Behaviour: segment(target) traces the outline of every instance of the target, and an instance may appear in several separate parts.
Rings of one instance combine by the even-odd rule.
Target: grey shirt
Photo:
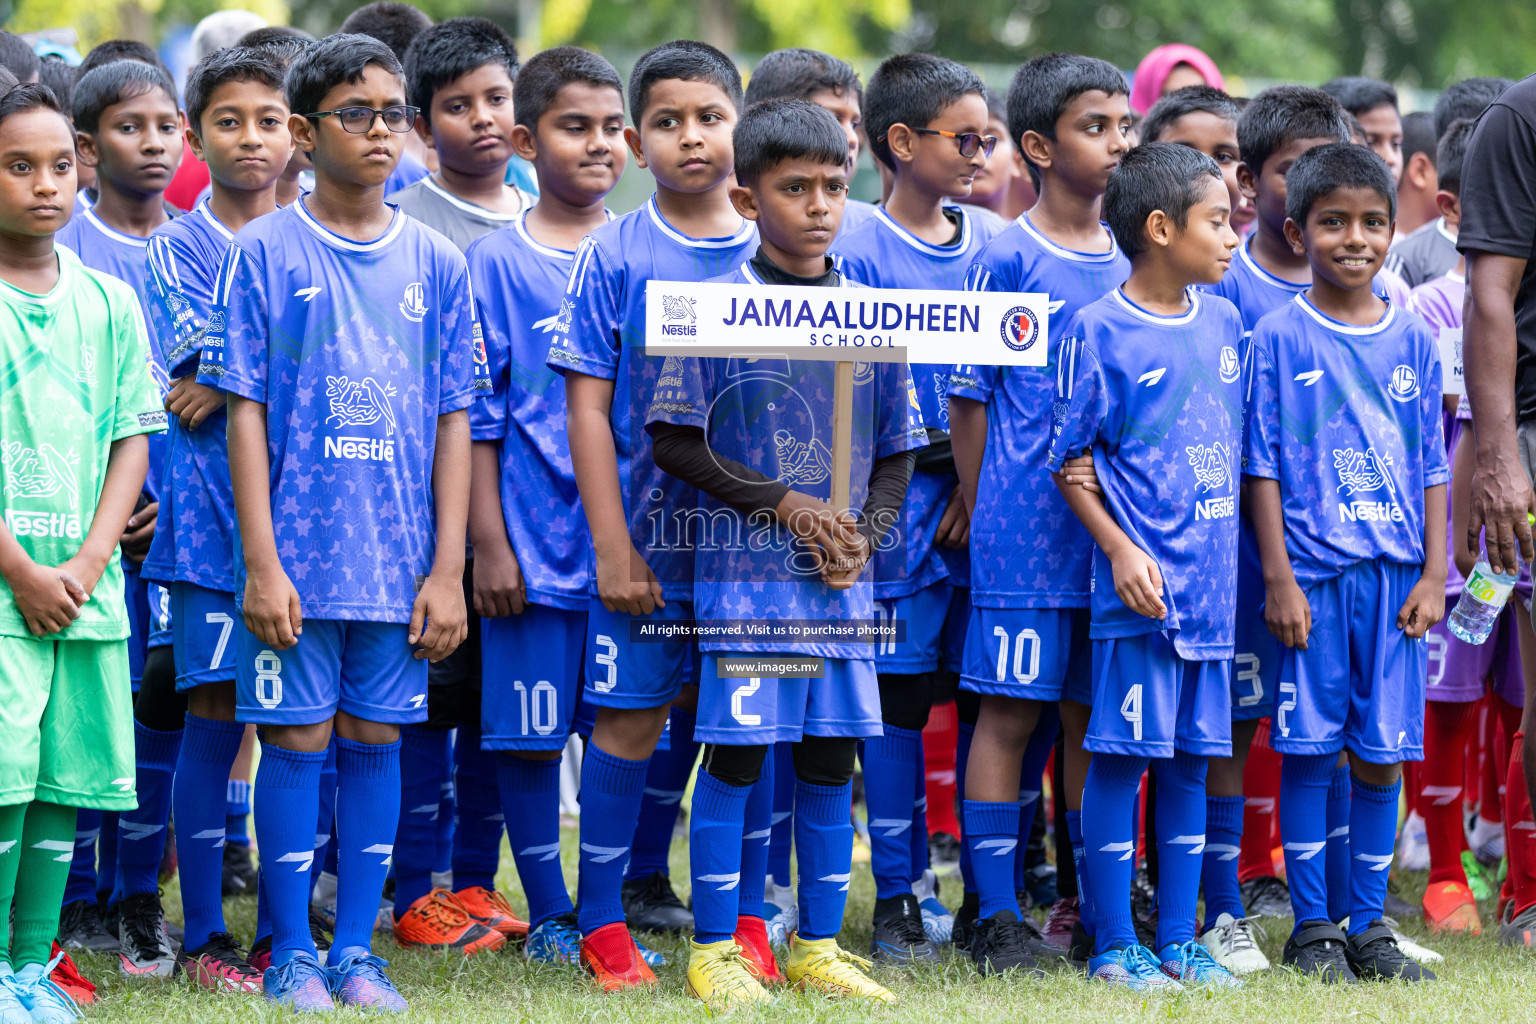
[[[479,238],[511,223],[525,210],[533,204],[533,199],[515,186],[506,186],[518,194],[522,202],[517,212],[507,213],[492,211],[452,195],[442,188],[429,176],[388,196],[388,201],[398,205],[402,211],[445,236],[462,251]]]
[[[1411,289],[1431,280],[1444,275],[1454,268],[1459,258],[1456,243],[1456,235],[1450,231],[1442,217],[1421,226],[1391,248],[1385,264],[1387,268],[1396,272]]]

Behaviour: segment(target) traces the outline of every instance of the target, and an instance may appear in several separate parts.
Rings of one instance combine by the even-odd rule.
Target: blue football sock
[[[1330,920],[1337,922],[1351,915],[1352,900],[1351,817],[1351,776],[1348,764],[1336,765],[1328,790],[1326,817],[1327,830],[1326,867],[1327,900]],[[1395,839],[1396,806],[1394,802],[1393,830]]]
[[[337,789],[336,747],[334,734],[326,751],[319,778],[319,796],[313,840],[315,855],[311,868],[311,891],[322,871],[337,875],[337,845],[335,841],[335,817]]]
[[[449,758],[449,776],[440,783],[439,812],[434,839],[434,852],[432,871],[434,875],[451,875],[454,837],[456,828],[456,795],[451,748]],[[450,731],[450,748],[454,745]]]
[[[1086,932],[1090,937],[1096,935],[1097,925],[1088,877],[1088,863],[1084,846],[1081,822],[1081,811],[1066,810],[1065,816],[1068,832],[1068,840],[1073,861],[1079,897],[1079,916]]]
[[[513,853],[521,883],[528,901],[528,922],[533,926],[573,909],[561,869],[559,827],[559,790],[561,759],[535,760],[521,758],[510,752],[497,754],[498,768],[498,789],[503,803],[505,820],[517,823]]]
[[[1278,812],[1288,882],[1296,925],[1300,927],[1305,922],[1329,919],[1325,866],[1327,793],[1337,760],[1337,754],[1311,755],[1283,754]]]
[[[1136,803],[1141,778],[1148,765],[1148,758],[1095,752],[1085,783],[1081,821],[1086,864],[1094,883],[1095,953],[1126,948],[1137,943],[1130,903],[1130,891],[1134,870],[1136,836],[1131,827],[1131,811]]]
[[[781,742],[775,745],[772,756],[774,787],[767,872],[779,886],[791,885],[790,857],[792,846],[794,800],[796,780],[793,759],[793,743]]]
[[[500,857],[501,839],[506,821],[498,783],[498,755],[494,752],[481,750],[481,723],[477,720],[460,724],[455,751],[454,799],[456,811],[452,845],[452,867],[455,889],[460,890],[477,886],[493,890]]]
[[[1012,912],[1016,919],[1023,917],[1016,896],[1014,861],[1019,857],[1018,841],[1020,805],[1013,801],[991,802],[964,800],[962,806],[962,823],[965,845],[971,848],[972,872],[980,898],[979,919],[987,919],[1004,910]]]
[[[75,847],[67,882],[63,903],[69,903],[83,900],[96,901],[96,867],[97,847],[102,825],[102,811],[94,809],[77,809]]]
[[[767,748],[766,758],[760,777],[750,790],[745,810],[741,857],[741,884],[738,891],[738,915],[764,918],[766,909],[764,900],[770,839],[772,830],[772,806],[775,783],[773,762],[775,755],[774,745]]]
[[[683,795],[698,752],[698,745],[692,741],[695,724],[695,715],[674,707],[670,713],[667,750],[658,749],[650,760],[633,840],[630,861],[625,876],[628,880],[645,878],[656,873],[669,874],[669,854]]]
[[[1171,943],[1182,945],[1195,939],[1197,906],[1204,848],[1207,839],[1205,789],[1208,758],[1177,751],[1173,758],[1152,761],[1158,784],[1154,827],[1159,851],[1157,889],[1158,918],[1156,948],[1161,951]]]
[[[111,892],[115,885],[117,872],[117,852],[119,836],[119,812],[105,811],[102,814],[102,828],[97,842],[98,850],[98,866],[95,876],[96,894],[98,901],[103,908],[111,905]]]
[[[621,890],[649,761],[623,759],[608,754],[593,743],[588,743],[582,764],[580,835],[580,866],[578,876],[578,914],[580,931],[586,936],[604,925],[624,920]]]
[[[831,938],[841,931],[850,881],[854,831],[851,820],[851,783],[833,787],[816,785],[796,780],[794,841],[799,861],[798,889],[799,935],[808,940]]]
[[[442,811],[441,801],[443,784],[449,779],[449,731],[408,724],[401,726],[399,765],[401,784],[399,821],[393,841],[393,864],[396,883],[394,911],[397,920],[407,912],[415,901],[427,895],[433,887],[431,876],[436,858],[437,827]]]
[[[184,948],[191,950],[204,945],[213,932],[226,930],[222,906],[223,847],[227,841],[227,786],[230,769],[238,753],[245,729],[243,723],[218,721],[199,717],[188,712],[174,778],[173,803],[178,832],[176,839],[185,931]]]
[[[1388,871],[1393,856],[1401,783],[1400,779],[1387,786],[1372,785],[1352,777],[1352,797],[1349,814],[1349,835],[1351,855],[1349,877],[1350,897],[1349,934],[1358,934],[1382,916],[1388,880]]]
[[[1045,766],[1053,750],[1060,715],[1054,704],[1044,704],[1041,708],[1036,726],[1026,746],[1021,763],[1019,800],[1018,841],[1014,858],[1014,884],[1017,891],[1026,887],[1026,851],[1032,834],[1043,787],[1043,778]]]
[[[266,888],[265,873],[257,871],[257,906],[255,930],[253,936],[253,945],[264,938],[270,940],[272,935],[272,927],[269,901]]]
[[[1241,897],[1238,868],[1241,847],[1244,800],[1242,796],[1207,796],[1206,801],[1206,838],[1201,873],[1201,882],[1206,903],[1205,920],[1208,928],[1222,912],[1238,919],[1247,916]]]
[[[929,866],[927,811],[926,763],[921,731],[918,737],[917,769],[914,774],[915,786],[912,809],[912,824],[909,834],[910,862],[909,877],[914,882],[922,878]]]
[[[742,851],[746,806],[752,787],[737,787],[718,780],[706,770],[700,769],[694,788],[690,819],[690,856],[695,942],[705,944],[727,940],[735,933],[739,911],[739,889],[742,879]]]
[[[401,810],[400,741],[386,744],[365,744],[339,737],[335,739],[338,786],[336,826],[338,864],[337,921],[334,936],[335,964],[352,955],[367,955],[371,950],[371,938],[378,915],[379,903],[393,853],[396,827]]]
[[[314,825],[318,812],[320,773],[327,754],[288,750],[263,742],[254,788],[254,815],[256,835],[263,859],[262,883],[266,890],[271,923],[273,966],[282,967],[300,953],[317,956],[309,926],[310,869],[315,856]]]
[[[248,779],[228,778],[226,782],[225,811],[225,842],[248,847],[250,845],[249,818],[251,810],[250,799],[251,786]]]
[[[963,807],[966,797],[966,778],[968,767],[968,758],[974,734],[974,723],[959,722],[956,753],[956,788]],[[969,841],[962,835],[960,845],[959,866],[964,894],[977,892],[974,876]],[[965,827],[962,814],[961,826],[963,831]]]
[[[884,724],[882,736],[867,738],[863,744],[863,764],[873,871],[878,899],[885,899],[911,892],[911,835],[915,776],[922,776],[921,732]]]

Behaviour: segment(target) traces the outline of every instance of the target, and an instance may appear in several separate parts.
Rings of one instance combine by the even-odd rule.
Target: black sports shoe
[[[1026,936],[1026,942],[1032,955],[1039,961],[1067,959],[1069,950],[1065,947],[1056,944],[1047,938],[1041,926],[1030,913],[1026,912],[1018,922]]]
[[[1005,910],[977,922],[970,946],[971,957],[981,975],[988,976],[1011,970],[1025,976],[1045,976],[1030,946],[1033,937],[1012,911]]]
[[[1423,907],[1412,904],[1398,896],[1394,890],[1398,888],[1395,879],[1390,880],[1389,889],[1384,898],[1383,908],[1384,916],[1401,920],[1411,920],[1423,914]]]
[[[321,964],[325,963],[325,955],[330,949],[332,942],[330,925],[326,921],[316,910],[312,904],[309,910],[308,921],[312,939],[317,949]]]
[[[226,842],[223,848],[222,894],[226,896],[243,895],[255,895],[257,891],[257,870],[253,862],[249,846],[238,843]]]
[[[1288,887],[1284,881],[1276,877],[1267,875],[1257,877],[1243,883],[1240,888],[1242,900],[1249,918],[1268,917],[1287,917],[1293,914]]]
[[[930,865],[936,872],[951,870],[957,867],[960,859],[961,843],[957,837],[946,832],[938,832],[929,837]]]
[[[872,956],[876,961],[894,964],[908,964],[920,962],[938,962],[940,958],[938,951],[928,939],[923,926],[919,903],[913,894],[908,893],[885,899],[877,899],[874,908],[871,948]]]
[[[120,940],[119,967],[121,974],[131,978],[157,977],[170,979],[178,970],[177,958],[169,937],[159,894],[153,892],[127,895],[119,902]]]
[[[1326,983],[1356,983],[1357,979],[1346,953],[1347,940],[1343,932],[1333,923],[1326,921],[1310,921],[1302,923],[1286,943],[1283,951],[1282,964],[1302,974],[1316,977]]]
[[[631,930],[667,933],[681,933],[693,929],[693,917],[672,889],[668,876],[660,871],[644,878],[625,881],[622,886],[621,897],[627,924]]]
[[[1377,919],[1363,931],[1347,938],[1345,946],[1345,955],[1356,976],[1362,979],[1418,981],[1434,980],[1436,976],[1432,971],[1410,958],[1399,948],[1391,928],[1382,919]]]
[[[58,936],[60,945],[68,950],[84,950],[92,952],[116,952],[119,948],[119,940],[104,927],[98,906],[94,900],[77,900],[64,905],[61,910]]]
[[[952,944],[959,949],[968,949],[975,933],[979,912],[979,892],[965,892],[960,906],[954,914],[951,937]]]

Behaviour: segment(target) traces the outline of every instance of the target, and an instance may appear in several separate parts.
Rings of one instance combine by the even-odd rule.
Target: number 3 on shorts
[[[596,646],[604,648],[595,655],[596,664],[607,671],[605,678],[593,680],[593,688],[600,693],[609,693],[615,688],[617,679],[616,659],[619,647],[609,636],[600,634],[595,637]]]
[[[1142,689],[1143,684],[1137,683],[1130,687],[1120,707],[1121,716],[1132,726],[1133,741],[1141,741],[1143,736]]]

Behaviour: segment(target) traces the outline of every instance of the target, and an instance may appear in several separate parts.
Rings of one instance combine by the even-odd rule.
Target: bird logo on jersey
[[[1203,444],[1186,448],[1189,463],[1194,471],[1198,487],[1202,491],[1210,491],[1225,487],[1230,483],[1231,452],[1223,443],[1217,442],[1209,447]]]
[[[1225,346],[1221,349],[1219,361],[1219,371],[1220,379],[1225,383],[1231,383],[1237,380],[1240,373],[1240,365],[1236,349],[1230,346]]]
[[[390,384],[381,385],[370,376],[355,382],[344,376],[327,376],[327,394],[330,412],[326,422],[335,427],[358,426],[370,426],[384,419],[390,434],[395,430],[395,419],[389,399],[395,397],[396,389]]]
[[[419,282],[414,282],[406,286],[402,302],[398,305],[401,312],[410,322],[421,323],[428,310],[425,304],[425,291],[423,285]]]
[[[1335,468],[1341,481],[1336,489],[1350,495],[1375,491],[1390,484],[1386,471],[1392,464],[1391,456],[1377,453],[1374,448],[1368,448],[1361,452],[1351,447],[1333,450]]]
[[[61,453],[50,444],[44,443],[37,449],[26,447],[16,441],[6,441],[0,449],[0,456],[5,471],[6,489],[12,498],[50,499],[67,490],[70,504],[78,501],[78,486],[75,472],[79,464],[78,454],[72,449],[67,453]]]
[[[1416,373],[1410,366],[1399,364],[1393,371],[1390,381],[1388,390],[1391,397],[1400,403],[1412,401],[1419,396],[1419,385]]]
[[[1032,348],[1039,338],[1039,319],[1029,307],[1018,306],[1009,309],[1004,315],[1001,325],[1001,336],[1006,346],[1012,350],[1022,352]]]
[[[774,439],[778,465],[778,479],[789,486],[803,486],[819,484],[829,478],[831,471],[831,457],[827,447],[814,437],[808,442],[799,442],[789,430],[780,429],[775,432]]]

